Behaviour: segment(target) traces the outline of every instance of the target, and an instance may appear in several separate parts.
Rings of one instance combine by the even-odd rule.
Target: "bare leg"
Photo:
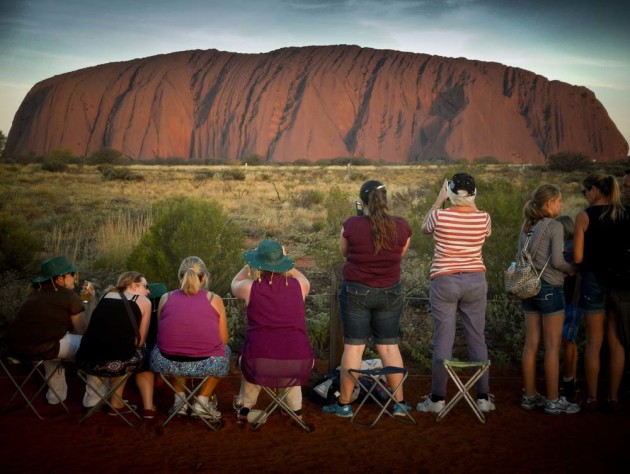
[[[584,364],[585,362],[585,371],[587,387],[587,396],[589,400],[597,400],[598,384],[598,380],[600,368],[600,352],[603,340],[604,316],[603,312],[593,312],[585,314],[586,328],[586,342]]]
[[[563,340],[564,352],[563,376],[567,378],[571,378],[575,380],[577,376],[577,362],[578,356],[576,344],[574,342],[567,340]]]
[[[385,366],[404,367],[402,358],[398,344],[384,345],[378,345],[377,343],[376,348],[381,358],[384,367]],[[392,387],[396,387],[400,382],[402,378],[402,374],[387,375],[388,384]],[[401,386],[397,392],[395,397],[398,402],[404,400],[403,387]]]
[[[560,347],[564,318],[564,311],[542,317],[543,337],[545,348],[544,360],[547,395],[548,399],[553,400],[557,400],[559,396],[559,385]]]
[[[124,406],[121,400],[123,400],[123,395],[124,389],[126,382],[120,385],[112,396],[110,401],[112,406],[118,409],[122,408]],[[117,383],[120,377],[115,377],[111,379],[110,383],[113,387]]]
[[[135,374],[135,380],[139,390],[142,400],[144,409],[149,410],[155,409],[153,401],[154,386],[154,382],[155,376],[153,372],[149,371],[141,372]]]
[[[365,345],[354,345],[344,344],[344,350],[341,361],[340,393],[339,403],[344,404],[350,402],[351,395],[355,387],[355,383],[347,371],[349,369],[360,369]]]
[[[213,393],[216,387],[220,381],[220,379],[214,377],[210,377],[201,387],[199,392],[199,396],[203,396],[208,397]]]
[[[617,330],[617,315],[612,312],[607,315],[607,340],[609,348],[610,366],[610,382],[608,398],[614,401],[618,401],[619,389],[624,370],[625,362],[625,350],[618,337]]]
[[[540,342],[541,330],[541,318],[540,313],[532,312],[525,313],[526,325],[526,339],[522,355],[522,362],[523,380],[525,395],[530,396],[535,396],[537,392],[536,387],[536,356]]]

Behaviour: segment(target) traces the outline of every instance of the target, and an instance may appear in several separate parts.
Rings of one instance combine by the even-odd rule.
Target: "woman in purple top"
[[[367,211],[367,215],[352,216],[344,222],[340,237],[340,250],[346,261],[343,271],[344,280],[339,293],[339,299],[344,336],[344,350],[341,362],[341,393],[337,403],[324,407],[323,412],[343,417],[352,417],[351,396],[356,384],[347,369],[360,369],[362,357],[370,331],[384,366],[404,367],[398,344],[399,324],[402,311],[403,295],[400,280],[400,266],[402,258],[409,245],[412,231],[405,218],[392,216],[389,212],[385,185],[379,181],[369,180],[362,185],[359,195]],[[401,407],[408,411],[412,409],[404,400],[402,386],[396,393],[396,399],[401,403],[394,408],[394,416],[406,416]],[[393,388],[399,384],[402,374],[388,375],[388,382]]]
[[[294,261],[285,255],[283,247],[277,242],[263,239],[255,250],[245,252],[246,265],[234,278],[231,285],[232,294],[238,298],[244,300],[247,307],[247,328],[241,358],[241,368],[243,375],[240,392],[244,407],[239,414],[239,418],[244,419],[255,404],[262,386],[276,387],[293,386],[286,398],[287,404],[297,415],[301,416],[302,400],[301,385],[307,385],[314,359],[306,328],[304,301],[310,290],[310,284],[307,278],[294,267]]]
[[[174,375],[174,385],[177,390],[173,406],[168,413],[187,414],[187,407],[184,402],[186,377],[212,376],[200,387],[191,415],[207,418],[220,419],[221,414],[209,400],[221,377],[228,375],[231,351],[228,345],[228,332],[225,308],[222,299],[217,295],[207,290],[209,274],[204,262],[198,257],[192,256],[185,259],[180,266],[179,273],[181,289],[164,294],[160,300],[158,308],[158,329],[157,342],[151,354],[151,367],[155,372]]]

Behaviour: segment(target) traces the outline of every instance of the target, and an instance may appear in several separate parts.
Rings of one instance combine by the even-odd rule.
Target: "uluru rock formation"
[[[188,159],[239,159],[256,154],[271,162],[290,162],[300,159],[314,161],[344,156],[364,157],[375,161],[410,162],[494,156],[502,162],[540,162],[551,154],[561,151],[581,152],[598,160],[613,161],[628,156],[628,144],[593,93],[586,88],[549,80],[535,73],[495,63],[341,45],[282,49],[262,54],[243,54],[209,50],[187,51],[97,66],[52,77],[33,86],[16,113],[7,141],[6,152],[13,156],[42,155],[54,149],[69,149],[77,156],[88,156],[104,147],[113,148],[136,160],[176,157]]]

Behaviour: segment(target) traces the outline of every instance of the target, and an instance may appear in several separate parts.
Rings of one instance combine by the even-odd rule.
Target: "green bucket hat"
[[[44,261],[41,265],[41,276],[37,277],[32,280],[33,283],[41,283],[49,280],[59,275],[64,275],[70,273],[75,273],[79,268],[79,266],[72,266],[69,261],[65,256],[58,256]]]
[[[295,264],[294,260],[284,255],[282,246],[278,242],[269,240],[262,240],[256,249],[244,252],[244,256],[245,262],[253,268],[259,270],[281,273],[289,270],[293,268]]]
[[[149,299],[154,299],[159,298],[167,292],[167,290],[166,286],[162,283],[150,283],[152,284],[148,284],[148,288],[150,291]]]

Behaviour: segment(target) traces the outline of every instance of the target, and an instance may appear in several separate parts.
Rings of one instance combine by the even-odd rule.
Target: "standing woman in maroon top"
[[[363,354],[370,332],[384,366],[404,367],[398,344],[399,325],[403,302],[403,293],[400,281],[400,265],[402,257],[408,248],[412,231],[408,223],[404,218],[391,215],[387,205],[386,186],[379,181],[369,180],[362,185],[359,195],[368,214],[350,217],[344,222],[340,237],[340,250],[346,261],[343,271],[344,280],[339,291],[339,300],[344,336],[344,350],[341,362],[341,393],[337,403],[324,407],[323,412],[343,417],[352,417],[351,395],[355,387],[355,382],[348,373],[348,369],[360,369]],[[396,398],[408,412],[412,409],[404,400],[402,387],[396,392]],[[393,387],[397,386],[402,377],[401,373],[388,376],[388,383]],[[399,406],[395,405],[393,415],[406,416]]]

